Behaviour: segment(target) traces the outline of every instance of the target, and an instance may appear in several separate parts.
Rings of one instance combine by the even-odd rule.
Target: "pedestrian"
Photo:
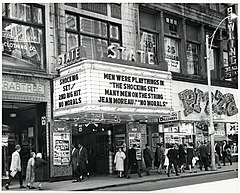
[[[119,146],[118,151],[115,155],[114,162],[116,171],[118,172],[118,177],[121,178],[122,178],[122,174],[124,170],[124,160],[126,157],[125,153],[123,152],[121,146],[120,148]]]
[[[182,173],[180,172],[185,172],[184,167],[186,163],[186,158],[187,152],[185,150],[183,145],[181,144],[180,143],[178,151],[179,157],[179,172]]]
[[[179,176],[178,171],[177,162],[178,164],[178,152],[177,148],[178,148],[177,144],[173,144],[175,145],[171,145],[171,149],[168,150],[167,156],[169,160],[168,172],[167,173],[168,177],[170,177],[170,171],[173,164],[175,170],[176,176]]]
[[[21,146],[20,145],[16,145],[15,147],[15,151],[12,154],[12,156],[10,168],[10,174],[9,179],[5,185],[5,189],[8,190],[10,188],[10,184],[13,178],[17,175],[18,175],[20,186],[19,188],[25,188],[25,186],[23,186],[22,172],[21,167],[21,161],[20,154],[19,154],[21,150]]]
[[[80,176],[80,174],[78,170],[78,162],[79,156],[78,152],[79,153],[77,149],[73,143],[71,146],[72,151],[71,152],[69,165],[73,166],[72,167],[72,174],[73,178],[72,182],[76,182],[81,181]]]
[[[43,190],[42,185],[43,187],[43,182],[45,181],[44,178],[44,171],[46,164],[47,166],[47,161],[43,160],[42,157],[42,153],[37,153],[35,163],[35,182],[38,182],[38,188],[39,190]]]
[[[128,156],[127,147],[125,143],[123,143],[123,147],[122,150],[125,154],[126,158],[124,160],[124,173],[123,171],[124,177],[127,177],[128,167]]]
[[[167,156],[167,154],[169,150],[170,149],[165,148],[164,157],[165,157],[164,162],[164,167],[163,165],[165,172],[166,173],[167,173],[169,165],[169,160]]]
[[[230,164],[231,165],[232,165],[231,154],[230,146],[227,144],[225,140],[223,141],[222,150],[223,164],[223,166],[227,165],[225,163],[225,159],[227,158]]]
[[[149,144],[144,145],[147,147],[143,150],[143,156],[146,168],[146,175],[150,175],[150,170],[152,166],[152,164],[153,158],[152,153],[150,149]]]
[[[205,171],[208,171],[208,164],[209,166],[208,162],[209,152],[207,147],[205,143],[201,142],[201,145],[200,145],[198,150],[200,158],[200,167],[199,167],[202,172],[202,167],[204,164]]]
[[[26,174],[26,182],[28,182],[27,187],[30,189],[35,189],[35,187],[33,186],[35,179],[35,159],[36,155],[35,152],[31,152],[31,156],[28,161],[27,165]]]
[[[137,174],[138,172],[139,177],[143,177],[141,175],[141,171],[138,165],[138,163],[136,157],[136,146],[137,148],[136,144],[135,145],[134,143],[128,151],[128,156],[127,154],[128,160],[128,166],[127,179],[130,179],[130,175],[133,168],[135,167],[137,170]]]
[[[78,144],[79,151],[78,162],[78,170],[80,174],[80,180],[83,180],[84,179],[84,175],[88,176],[87,177],[88,179],[90,175],[86,167],[86,166],[88,163],[88,156],[86,148],[84,147],[80,144]]]
[[[188,145],[187,150],[187,164],[189,168],[190,173],[192,173],[192,166],[195,174],[197,172],[193,166],[193,159],[196,155],[195,151],[193,147],[193,143],[190,142]],[[194,160],[194,165],[195,166],[195,165],[196,164]]]
[[[154,165],[158,168],[157,171],[159,174],[163,172],[162,171],[164,164],[164,157],[165,159],[163,144],[159,143],[157,143],[157,147],[155,153],[155,159],[154,163],[155,163]]]
[[[221,168],[221,160],[220,162],[221,156],[221,149],[218,143],[216,142],[215,142],[214,146],[215,160],[217,165],[218,163],[218,168]]]

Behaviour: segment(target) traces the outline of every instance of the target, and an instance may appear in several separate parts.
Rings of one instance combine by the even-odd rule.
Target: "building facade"
[[[206,35],[212,35],[214,31],[223,18],[231,11],[237,14],[236,5],[231,6],[226,4],[166,4],[150,3],[146,4],[128,3],[85,3],[21,4],[3,4],[3,17],[2,38],[3,54],[2,63],[3,119],[4,160],[3,175],[7,176],[10,156],[16,143],[20,143],[23,148],[24,165],[31,149],[38,152],[42,152],[49,164],[47,173],[50,179],[65,178],[71,176],[71,169],[69,165],[70,151],[70,144],[81,144],[87,147],[89,158],[89,169],[91,173],[96,172],[113,173],[113,157],[118,147],[122,147],[124,143],[129,147],[133,144],[137,144],[137,159],[142,163],[142,151],[148,142],[154,152],[157,142],[162,142],[167,148],[170,143],[179,143],[198,142],[208,139],[208,111],[206,55]],[[211,51],[211,70],[215,134],[222,139],[231,140],[233,151],[237,153],[237,119],[238,113],[237,102],[237,71],[235,63],[237,63],[237,35],[223,24],[216,33]],[[235,29],[235,25],[230,29]]]

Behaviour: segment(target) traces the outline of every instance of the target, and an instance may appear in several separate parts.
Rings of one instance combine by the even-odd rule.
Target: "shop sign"
[[[82,47],[79,47],[72,49],[64,54],[59,55],[58,58],[58,65],[61,66],[68,66],[78,62],[81,60],[86,59],[86,52],[84,48],[84,47],[80,46]]]
[[[226,123],[226,130],[228,135],[230,135],[233,134],[231,135],[238,134],[238,123]]]
[[[167,123],[169,124],[164,124],[163,129],[164,132],[168,132],[177,133],[179,132],[179,123]]]
[[[214,132],[214,135],[223,136],[225,136],[225,131],[221,130],[218,130]]]
[[[135,52],[134,53],[133,49],[127,50],[126,47],[122,47],[114,44],[111,44],[108,48],[108,58],[114,58],[125,60],[129,60],[129,61],[145,63],[145,59],[147,58],[147,63],[150,64],[154,64],[154,53],[152,52],[146,52],[142,50],[139,50]]]
[[[178,94],[179,97],[183,104],[184,110],[184,115],[187,116],[194,112],[199,113],[203,112],[202,111],[202,103],[204,103],[204,112],[209,115],[208,96],[208,92],[203,92],[202,90],[195,88],[194,90],[190,89],[186,89]],[[219,115],[223,115],[232,116],[237,114],[238,113],[238,109],[235,102],[234,95],[230,93],[223,94],[221,91],[217,90],[216,89],[216,93],[212,93],[212,102],[213,100],[212,107],[212,112],[217,114]]]
[[[194,133],[193,128],[193,124],[191,123],[181,123],[179,129],[179,130],[181,133],[192,134]]]
[[[96,63],[90,65],[87,63],[82,65],[80,70],[76,70],[75,68],[67,70],[73,73],[66,74],[54,80],[54,110],[62,110],[66,108],[81,107],[87,104],[90,105],[95,105],[113,107],[120,110],[123,108],[137,108],[138,112],[154,111],[169,111],[172,105],[171,94],[171,83],[168,79],[169,77],[166,72],[163,77],[161,73],[150,70],[128,67],[128,70],[125,66],[114,64],[97,64],[97,60]]]
[[[226,11],[227,12],[227,16],[229,16],[227,24],[227,28],[229,36],[228,43],[228,66],[223,67],[223,76],[225,79],[234,78],[238,76],[238,72],[237,53],[237,48],[236,35],[236,31],[235,22],[231,20],[231,19],[230,15],[234,13],[234,7],[232,6],[230,7],[228,7]]]
[[[2,91],[25,93],[34,94],[39,94],[44,95],[45,93],[45,88],[43,84],[35,83],[29,83],[17,81],[4,80],[3,78],[2,83]]]
[[[159,121],[159,123],[167,122],[178,121],[179,119],[179,113],[177,112],[172,112],[170,116],[160,116]]]
[[[169,59],[167,58],[165,59],[168,64],[168,71],[175,72],[181,73],[180,72],[180,61]]]

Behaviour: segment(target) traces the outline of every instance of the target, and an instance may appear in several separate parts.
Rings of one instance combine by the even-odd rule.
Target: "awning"
[[[214,141],[225,141],[223,140],[229,141],[233,141],[227,137],[228,136],[214,135]]]

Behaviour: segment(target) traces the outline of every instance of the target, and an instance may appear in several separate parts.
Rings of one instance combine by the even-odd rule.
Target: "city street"
[[[149,182],[138,184],[128,185],[119,187],[115,187],[100,189],[103,191],[149,191],[166,189],[170,188],[177,187],[192,185],[197,184],[206,183],[223,180],[237,178],[237,171],[232,171],[230,172],[213,174],[209,175],[197,176],[193,176],[190,178],[178,178],[170,181],[168,180],[161,180],[153,182]]]

